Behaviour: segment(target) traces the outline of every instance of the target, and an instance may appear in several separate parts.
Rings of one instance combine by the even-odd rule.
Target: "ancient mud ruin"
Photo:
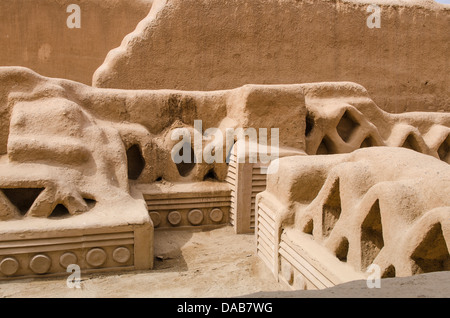
[[[450,125],[448,47],[450,36],[447,30],[450,7],[431,1],[368,1],[184,0],[124,1],[131,5],[109,1],[77,1],[85,20],[79,29],[66,28],[66,8],[72,1],[44,1],[53,16],[62,10],[62,20],[47,21],[41,8],[32,11],[33,17],[45,26],[39,31],[54,42],[23,38],[27,28],[12,18],[0,23],[3,30],[0,75],[0,279],[64,275],[69,264],[78,264],[84,273],[124,270],[151,270],[153,266],[154,231],[191,230],[232,226],[236,234],[255,233],[255,251],[277,279],[294,289],[320,289],[367,277],[367,268],[376,263],[384,278],[450,270]],[[369,28],[366,24],[369,3],[381,9],[381,28]],[[109,36],[102,40],[86,37],[81,47],[69,42],[74,33],[84,31]],[[20,5],[31,5],[21,0],[6,0],[0,4],[1,12],[16,14]],[[99,30],[93,21],[101,15],[109,17]],[[70,59],[64,50],[77,46]],[[174,153],[184,158],[181,162],[174,160]],[[124,37],[121,44],[115,37]]]

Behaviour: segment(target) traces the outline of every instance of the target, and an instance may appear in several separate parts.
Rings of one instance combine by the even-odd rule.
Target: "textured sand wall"
[[[91,83],[93,73],[100,66],[108,51],[119,45],[125,35],[133,30],[138,22],[146,16],[151,7],[152,0],[5,0],[1,0],[0,5],[0,66],[25,66],[47,76],[65,78],[78,81],[87,84]],[[69,4],[76,4],[80,6],[81,12],[81,28],[68,28],[66,22],[71,13],[66,11]]]

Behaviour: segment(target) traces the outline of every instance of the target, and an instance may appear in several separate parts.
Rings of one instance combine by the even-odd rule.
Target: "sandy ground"
[[[179,231],[155,233],[155,269],[148,271],[82,275],[81,289],[71,289],[66,286],[66,277],[47,279],[29,279],[0,282],[0,297],[26,298],[33,297],[51,298],[72,297],[93,298],[124,298],[128,297],[145,298],[166,298],[179,297],[183,298],[214,297],[257,297],[272,298],[281,297],[285,298],[294,297],[306,298],[315,297],[440,297],[450,297],[450,272],[431,273],[412,277],[389,279],[382,280],[380,289],[368,289],[365,281],[351,282],[320,291],[291,291],[282,285],[277,283],[271,273],[255,255],[253,235],[235,235],[231,226],[210,231],[198,232]]]
[[[155,232],[155,269],[150,271],[113,273],[90,275],[82,275],[81,289],[71,289],[66,286],[66,277],[47,279],[28,279],[4,282],[0,282],[0,297],[141,297],[190,297],[235,297],[262,291],[280,291],[288,289],[277,283],[271,273],[255,255],[253,235],[235,235],[231,226],[211,231],[199,232],[174,231],[170,232]]]
[[[450,298],[450,271],[445,272],[437,272],[418,275],[409,277],[389,278],[381,280],[380,288],[368,289],[366,281],[354,281],[335,286],[324,290],[316,291],[264,292],[244,296],[250,298]]]

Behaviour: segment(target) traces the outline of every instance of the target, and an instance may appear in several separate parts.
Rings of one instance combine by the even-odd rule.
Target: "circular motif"
[[[193,209],[195,210],[191,210],[188,214],[188,218],[189,222],[193,225],[198,225],[202,223],[203,219],[203,213],[202,211],[198,209]]]
[[[113,255],[113,260],[119,263],[125,263],[130,259],[131,253],[129,249],[125,247],[117,247],[113,252],[112,257]]]
[[[37,274],[43,274],[47,273],[50,268],[51,264],[51,259],[47,256],[42,254],[38,254],[33,257],[30,262],[29,266],[32,271]]]
[[[181,214],[177,211],[173,211],[169,213],[167,218],[168,218],[169,223],[175,226],[176,225],[180,224],[181,220]]]
[[[107,256],[105,251],[103,249],[99,248],[94,248],[90,250],[89,250],[87,254],[86,255],[86,260],[88,264],[94,267],[98,267],[104,264],[106,260]]]
[[[161,217],[159,213],[155,211],[153,211],[149,213],[151,219],[155,228],[159,226],[161,222]]]
[[[222,221],[223,217],[223,212],[222,210],[218,208],[213,208],[215,209],[211,210],[209,215],[211,220],[214,222],[218,223]]]
[[[78,260],[77,255],[71,252],[66,252],[60,256],[59,262],[62,267],[65,268],[72,264],[76,264]]]
[[[11,257],[6,257],[8,258],[4,258],[0,263],[0,270],[3,274],[8,276],[12,275],[16,273],[19,267],[19,263],[18,262],[15,258]]]

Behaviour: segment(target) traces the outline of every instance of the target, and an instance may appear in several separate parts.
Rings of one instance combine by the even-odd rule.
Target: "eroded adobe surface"
[[[450,172],[448,164],[408,149],[376,147],[357,150],[350,154],[329,156],[301,157],[296,156],[280,159],[279,172],[268,176],[266,191],[258,195],[257,200],[259,221],[258,226],[258,250],[276,275],[280,274],[289,284],[299,283],[302,288],[323,288],[335,284],[339,279],[352,280],[358,277],[353,271],[364,273],[371,264],[377,264],[380,268],[382,277],[408,276],[420,273],[450,270],[449,242],[450,238],[450,203],[448,195],[450,188]],[[314,261],[322,257],[332,259],[328,265]],[[309,267],[300,267],[299,263],[304,264],[306,258]],[[315,246],[315,251],[312,255],[310,248]]]
[[[28,69],[16,67],[0,68],[0,110],[1,114],[0,153],[0,213],[1,217],[0,268],[4,277],[20,277],[32,275],[61,273],[70,261],[77,261],[88,271],[147,269],[153,265],[153,229],[215,228],[246,217],[249,225],[255,217],[254,200],[257,193],[265,189],[265,174],[253,175],[254,166],[245,167],[246,154],[229,152],[236,148],[226,142],[227,128],[279,128],[279,145],[270,147],[284,157],[297,155],[314,160],[316,154],[327,153],[332,155],[317,160],[334,160],[333,153],[347,153],[361,147],[386,146],[411,148],[429,160],[434,160],[430,170],[448,169],[448,139],[450,118],[448,113],[425,113],[391,114],[380,110],[362,86],[351,82],[280,85],[247,85],[234,89],[208,92],[165,90],[120,90],[95,88],[67,80],[42,77]],[[170,155],[178,140],[172,140],[172,131],[183,127],[193,136],[213,127],[222,132],[222,140],[203,135],[199,150],[195,144],[195,137],[191,138],[189,146],[194,157],[215,145],[222,157],[222,162],[195,162],[176,164]],[[434,249],[424,242],[417,250],[417,260]],[[253,216],[237,204],[245,201],[253,204]],[[309,179],[308,190],[322,182],[321,176]],[[236,145],[249,144],[242,135],[233,136]],[[239,185],[239,178],[250,178],[252,184],[248,187]],[[202,120],[202,131],[195,131],[194,120]],[[406,176],[417,172],[402,167],[397,168]],[[226,157],[245,158],[242,164],[237,160],[226,163]],[[389,157],[391,152],[378,150],[379,158]],[[287,188],[289,178],[284,178],[278,189]],[[441,232],[436,228],[427,243]],[[360,171],[349,167],[349,176]],[[259,155],[263,148],[257,145]],[[232,170],[240,172],[233,177]],[[433,196],[429,202],[437,202]]]
[[[351,81],[361,84],[370,91],[375,102],[384,110],[395,113],[407,111],[449,111],[449,82],[447,53],[450,36],[447,31],[449,7],[430,0],[398,1],[342,1],[252,0],[238,1],[156,0],[147,18],[141,21],[134,31],[125,37],[120,47],[109,52],[103,64],[96,72],[93,79],[93,85],[99,87],[134,89],[161,89],[202,90],[232,89],[247,84],[286,84],[337,81]],[[371,4],[377,4],[381,9],[381,28],[367,28],[366,21],[370,14],[366,8]]]

